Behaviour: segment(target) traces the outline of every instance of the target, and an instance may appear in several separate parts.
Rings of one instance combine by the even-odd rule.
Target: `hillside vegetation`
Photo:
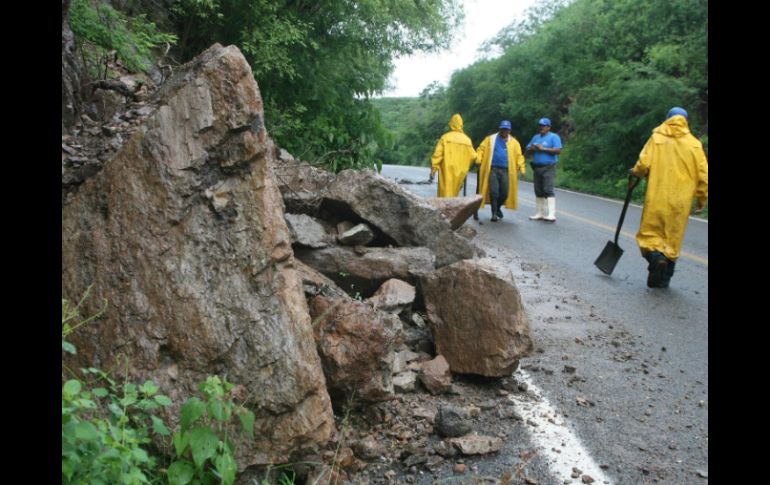
[[[707,145],[708,111],[708,4],[706,0],[574,0],[547,0],[530,9],[525,16],[502,31],[484,47],[490,52],[503,52],[499,57],[482,60],[454,73],[448,86],[431,85],[416,99],[377,99],[383,120],[394,137],[392,147],[380,151],[379,155],[386,163],[427,165],[435,142],[447,128],[449,117],[457,111],[463,115],[466,132],[477,146],[487,134],[494,132],[501,119],[511,119],[514,135],[525,145],[535,133],[539,117],[550,117],[554,131],[561,135],[565,148],[561,156],[557,182],[561,186],[612,196],[624,195],[626,172],[634,163],[651,130],[662,122],[669,108],[680,105],[688,110],[691,131]]]

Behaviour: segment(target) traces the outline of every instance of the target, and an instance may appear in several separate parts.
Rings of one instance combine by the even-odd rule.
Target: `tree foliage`
[[[424,108],[443,120],[443,125],[427,133],[419,123],[405,129],[406,118],[387,128],[394,130],[394,146],[408,145],[409,138],[400,134],[410,130],[435,142],[447,128],[446,124],[453,112],[461,112],[465,121],[465,131],[477,145],[485,135],[495,131],[500,119],[512,120],[514,135],[524,144],[534,135],[539,117],[549,117],[566,145],[560,160],[567,179],[604,182],[612,186],[636,160],[641,148],[655,126],[659,125],[670,107],[681,106],[688,110],[691,130],[697,134],[708,130],[708,5],[706,0],[573,0],[546,0],[534,6],[485,45],[488,50],[501,49],[502,54],[494,58],[488,57],[454,74],[445,91],[445,98]],[[402,157],[400,163],[411,163]]]
[[[175,44],[176,36],[172,34],[161,32],[151,20],[144,14],[129,16],[108,4],[98,0],[73,0],[71,4],[70,17],[71,26],[90,75],[95,78],[106,78],[109,57],[113,52],[129,69],[137,71],[147,71],[152,67],[155,49],[166,44]]]
[[[450,39],[446,34],[458,25],[462,18],[462,10],[457,0],[370,0],[358,1],[334,0],[295,1],[249,0],[178,0],[175,7],[177,32],[180,36],[181,59],[189,59],[214,42],[238,45],[252,67],[265,102],[266,121],[272,136],[284,147],[300,158],[321,163],[334,170],[371,164],[378,149],[388,144],[388,135],[381,125],[379,114],[368,98],[384,89],[395,57],[419,51],[432,51],[447,46]]]

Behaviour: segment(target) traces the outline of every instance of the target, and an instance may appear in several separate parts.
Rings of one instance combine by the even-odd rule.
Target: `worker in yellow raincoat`
[[[696,212],[700,212],[706,203],[708,194],[708,164],[701,142],[691,134],[688,126],[687,113],[684,109],[676,107],[670,110],[665,121],[655,129],[639,155],[639,159],[631,171],[634,176],[648,178],[641,223],[636,238],[642,254],[649,263],[647,286],[653,288],[667,288],[679,254],[693,199],[696,198]]]
[[[479,194],[484,195],[480,208],[490,202],[492,214],[491,221],[496,221],[503,218],[502,206],[515,210],[517,206],[517,199],[518,173],[524,174],[526,170],[525,165],[525,159],[519,143],[510,133],[512,127],[510,121],[504,120],[500,123],[498,132],[486,137],[476,150],[478,156],[476,163],[480,165],[479,182]]]
[[[429,179],[432,183],[436,171],[439,171],[439,176],[437,197],[456,197],[459,193],[471,164],[477,157],[470,138],[463,131],[463,121],[460,114],[454,114],[449,121],[449,127],[451,131],[445,133],[438,141],[431,160],[431,173]]]

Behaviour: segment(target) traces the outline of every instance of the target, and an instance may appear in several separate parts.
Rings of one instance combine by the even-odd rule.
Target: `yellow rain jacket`
[[[639,159],[632,170],[635,176],[648,178],[640,229],[636,237],[643,256],[650,251],[659,251],[672,261],[678,258],[692,203],[693,196],[705,205],[708,194],[708,164],[701,142],[690,133],[687,121],[682,115],[675,115],[656,128],[640,153]]]
[[[473,148],[471,140],[463,131],[463,120],[459,114],[455,114],[450,119],[449,126],[451,130],[443,135],[438,141],[431,160],[431,175],[439,171],[438,189],[437,197],[456,197],[459,193],[471,164],[475,160],[477,155]]]
[[[504,204],[505,208],[513,209],[517,209],[517,203],[518,171],[522,174],[526,173],[525,159],[518,141],[510,134],[506,147],[508,155],[508,174],[509,186],[508,195]],[[483,208],[485,204],[490,202],[488,181],[491,169],[491,163],[494,150],[494,145],[499,134],[495,133],[486,137],[477,149],[477,153],[478,157],[476,163],[480,165],[479,184],[479,194],[483,194],[483,199],[480,207]]]

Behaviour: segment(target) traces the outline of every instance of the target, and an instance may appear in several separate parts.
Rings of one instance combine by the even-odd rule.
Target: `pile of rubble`
[[[423,199],[408,192],[395,183],[371,171],[344,171],[335,175],[296,160],[283,149],[279,151],[274,169],[286,208],[285,217],[292,239],[296,267],[302,279],[328,389],[338,417],[338,433],[320,456],[306,457],[306,461],[322,460],[327,464],[308,472],[312,480],[358,483],[398,481],[419,482],[422,474],[430,477],[466,471],[463,456],[497,452],[503,443],[500,435],[479,433],[480,407],[470,403],[477,402],[479,393],[456,383],[470,375],[492,378],[485,385],[491,395],[481,404],[497,419],[512,419],[516,416],[501,385],[519,391],[511,375],[522,357],[533,351],[528,321],[510,271],[489,260],[472,241],[475,231],[464,223],[479,206],[480,196],[445,199]]]

